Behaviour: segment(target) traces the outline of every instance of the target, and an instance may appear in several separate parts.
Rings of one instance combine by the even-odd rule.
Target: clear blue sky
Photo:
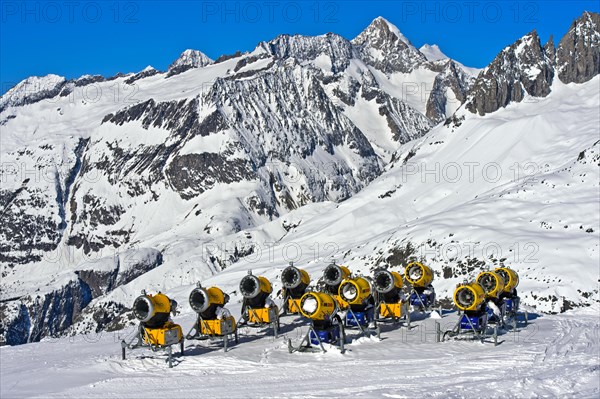
[[[480,67],[487,65],[502,48],[535,28],[545,42],[552,33],[556,43],[568,29],[571,22],[585,10],[599,12],[599,1],[488,1],[484,0],[446,1],[288,1],[284,0],[246,1],[82,1],[1,1],[0,70],[1,93],[27,76],[53,73],[71,78],[86,74],[113,75],[118,72],[136,72],[149,65],[164,70],[184,49],[199,49],[211,57],[253,49],[259,41],[271,39],[282,33],[314,35],[335,32],[349,39],[353,38],[376,17],[381,15],[396,25],[418,47],[426,43],[438,44],[447,55],[469,66]]]

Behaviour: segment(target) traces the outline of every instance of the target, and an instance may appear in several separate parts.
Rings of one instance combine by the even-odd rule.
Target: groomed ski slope
[[[100,336],[78,336],[13,347],[1,347],[1,398],[35,397],[44,398],[139,398],[143,397],[196,398],[280,398],[377,397],[400,398],[429,397],[435,398],[458,397],[552,397],[597,398],[600,393],[599,307],[595,306],[558,315],[533,315],[528,327],[521,326],[518,333],[506,333],[500,337],[501,344],[449,341],[435,344],[434,319],[416,320],[410,332],[403,328],[384,326],[381,341],[374,338],[356,338],[356,331],[349,334],[353,339],[342,356],[336,348],[329,348],[327,353],[287,353],[286,338],[297,340],[305,329],[303,322],[294,316],[282,317],[283,334],[277,340],[262,330],[241,329],[240,343],[225,354],[217,343],[186,342],[186,357],[175,357],[175,366],[170,370],[165,362],[166,355],[145,350],[130,351],[128,360],[121,360],[119,340],[124,333],[105,333]],[[445,328],[450,328],[457,319],[455,313],[447,313],[440,321]],[[192,317],[176,318],[186,330],[191,326]]]

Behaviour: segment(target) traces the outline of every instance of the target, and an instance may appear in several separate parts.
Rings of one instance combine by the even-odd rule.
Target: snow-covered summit
[[[214,61],[199,50],[186,49],[188,50],[183,51],[179,57],[169,66],[168,71],[168,76],[172,76],[180,73],[186,70],[193,68],[200,68],[212,64]]]
[[[52,74],[44,76],[33,76],[25,79],[6,92],[0,99],[0,112],[10,106],[19,106],[36,102],[42,99],[56,96],[67,81],[65,77]]]
[[[447,55],[442,52],[438,45],[434,44],[433,45],[425,44],[423,46],[419,48],[419,51],[430,61],[436,61],[440,60],[449,59]]]

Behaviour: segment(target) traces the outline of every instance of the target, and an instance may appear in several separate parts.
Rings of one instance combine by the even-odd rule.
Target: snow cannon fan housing
[[[176,307],[176,303],[171,301],[167,296],[159,292],[157,295],[147,294],[142,294],[136,298],[133,304],[133,314],[145,327],[152,328],[157,328],[161,327],[168,322],[171,310]]]
[[[379,295],[384,297],[384,299],[389,300],[393,297],[397,297],[399,292],[403,286],[402,276],[398,273],[393,271],[383,270],[379,270],[375,272],[373,279],[373,286],[375,290]]]
[[[272,292],[272,287],[270,281],[266,278],[261,276],[257,277],[248,273],[240,282],[239,289],[245,301],[253,308],[265,308],[266,300]]]
[[[222,290],[216,287],[211,287],[207,289],[202,287],[197,287],[190,293],[189,302],[192,309],[204,319],[214,319],[217,317],[216,312],[218,308],[223,306],[227,303],[229,299],[228,295],[224,294]]]
[[[498,298],[503,291],[505,286],[504,278],[498,273],[491,271],[487,271],[479,274],[476,280],[481,286],[484,290],[488,298]]]
[[[334,264],[330,264],[324,269],[323,274],[323,282],[327,285],[329,293],[332,294],[337,295],[339,286],[344,279],[349,278],[351,274],[349,269],[345,266],[341,266]]]
[[[419,262],[413,262],[408,264],[405,271],[405,280],[409,283],[416,288],[423,288],[429,286],[433,280],[433,274],[432,269],[428,267]]]
[[[287,295],[293,299],[300,299],[304,294],[306,289],[310,283],[310,276],[305,270],[296,268],[295,266],[290,265],[284,269],[281,275],[282,286],[284,287]]]
[[[370,283],[365,278],[361,277],[355,277],[357,278],[347,279],[343,280],[339,287],[339,294],[343,300],[347,302],[350,305],[361,305],[367,301],[370,296],[372,291]]]
[[[310,319],[317,321],[329,320],[338,312],[337,302],[330,294],[322,292],[307,292],[300,300],[300,310],[302,315]]]
[[[480,310],[485,301],[486,295],[483,287],[478,282],[472,282],[467,284],[459,284],[454,291],[453,299],[455,304],[461,311],[472,312]]]
[[[495,268],[494,272],[500,275],[503,279],[505,283],[504,290],[503,288],[503,293],[508,294],[513,294],[515,290],[519,283],[519,278],[517,273],[513,270],[509,268],[505,267]]]

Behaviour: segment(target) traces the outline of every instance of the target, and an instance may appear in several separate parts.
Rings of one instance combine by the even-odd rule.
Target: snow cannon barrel
[[[476,280],[481,286],[484,290],[488,298],[498,298],[501,293],[503,292],[505,285],[504,279],[500,274],[493,271],[487,271],[479,274]]]
[[[416,288],[422,288],[426,287],[432,283],[433,279],[433,274],[432,269],[428,267],[419,262],[413,262],[408,264],[405,270],[405,276],[406,281]]]
[[[373,279],[373,285],[375,290],[380,294],[386,294],[394,292],[400,290],[403,286],[402,276],[398,272],[383,270],[379,270],[375,272]]]
[[[229,296],[223,292],[220,288],[216,287],[205,288],[198,286],[190,293],[189,302],[192,309],[202,317],[206,319],[212,319],[216,318],[216,312],[218,308],[223,306],[229,301]]]
[[[270,281],[266,278],[261,276],[257,277],[249,273],[248,275],[244,276],[240,282],[239,289],[245,301],[253,308],[263,308],[269,295],[272,293],[272,287]]]
[[[155,295],[144,293],[136,298],[133,304],[133,314],[145,327],[156,328],[163,326],[168,321],[171,310],[176,307],[175,302],[170,300],[170,298],[160,292]]]
[[[308,286],[310,282],[310,276],[305,270],[297,268],[291,264],[282,271],[281,278],[282,284],[286,291],[287,295],[294,299],[299,299],[304,295],[305,291]]]
[[[329,264],[325,269],[323,273],[323,280],[325,284],[331,287],[336,287],[336,294],[337,292],[337,288],[341,283],[345,279],[351,275],[350,270],[346,266],[342,266],[334,264]]]
[[[300,311],[302,315],[313,320],[317,320],[319,321],[331,319],[337,312],[338,308],[336,300],[329,294],[322,292],[316,292],[308,292],[301,297],[300,302]]]
[[[503,292],[508,294],[512,294],[518,285],[519,283],[519,278],[517,273],[513,270],[507,267],[495,268],[494,272],[500,275],[504,280],[505,284]]]
[[[467,311],[475,311],[480,310],[481,306],[484,304],[486,295],[483,287],[478,282],[473,282],[469,283],[458,284],[454,292],[453,299],[455,304],[460,310]]]
[[[366,302],[371,295],[372,290],[369,281],[362,277],[357,277],[355,278],[350,278],[343,280],[339,287],[339,292],[340,297],[350,305],[360,305]]]

